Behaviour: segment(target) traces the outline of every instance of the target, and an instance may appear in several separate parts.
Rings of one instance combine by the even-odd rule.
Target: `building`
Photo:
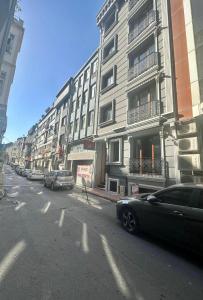
[[[37,133],[34,139],[35,143],[33,146],[34,148],[34,157],[32,157],[32,168],[36,169],[40,169],[44,171],[48,171],[52,169],[53,151],[53,143],[54,133],[55,123],[56,111],[54,107],[55,106],[52,106],[46,110],[44,116],[43,114],[37,125]]]
[[[22,154],[24,163],[24,167],[27,169],[29,169],[31,168],[32,160],[32,149],[36,133],[36,131],[37,125],[35,124],[28,132],[28,133],[25,139],[23,152]]]
[[[97,91],[98,67],[99,63],[98,51],[97,49],[94,53],[76,75],[73,79],[73,84],[72,95],[69,109],[68,120],[68,126],[67,137],[68,145],[67,168],[72,169],[77,185],[82,185],[82,177],[83,177],[87,186],[94,186],[95,169],[94,167],[96,156],[95,145],[93,136],[94,132],[95,107],[96,103]]]
[[[170,3],[171,27],[171,37],[173,48],[173,56],[174,62],[173,66],[174,70],[174,83],[175,89],[174,97],[176,104],[176,108],[177,112],[175,125],[178,149],[178,166],[179,172],[176,177],[182,182],[203,182],[203,33],[203,23],[202,19],[203,3],[202,1],[180,0],[171,0]]]
[[[145,1],[137,0],[126,1],[122,0],[109,1],[105,2],[97,17],[97,23],[100,28],[101,38],[100,50],[101,54],[101,67],[100,90],[98,101],[98,124],[97,137],[95,138],[97,151],[102,153],[102,159],[97,160],[97,185],[105,185],[106,190],[117,193],[126,192],[130,195],[137,186],[143,191],[156,190],[176,182],[178,168],[177,163],[177,147],[174,142],[174,136],[175,108],[173,96],[172,64],[171,51],[169,17],[167,1],[157,0],[149,0]]]
[[[8,99],[15,72],[16,66],[17,57],[21,47],[24,31],[23,24],[23,20],[14,18],[11,23],[11,24],[6,45],[4,54],[2,58],[1,68],[0,73],[0,132],[1,140],[6,130],[6,115]]]
[[[56,97],[54,104],[56,111],[55,125],[54,132],[53,147],[55,151],[53,161],[53,169],[57,170],[58,169],[66,169],[67,165],[67,154],[69,149],[68,148],[68,142],[67,138],[69,133],[68,130],[69,130],[68,125],[68,119],[71,100],[72,94],[72,88],[73,84],[72,82],[72,78],[71,77],[68,81],[59,92]]]

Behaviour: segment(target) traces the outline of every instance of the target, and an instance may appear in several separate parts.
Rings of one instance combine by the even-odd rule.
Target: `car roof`
[[[169,188],[180,187],[185,188],[183,187],[190,188],[198,188],[203,189],[203,182],[202,184],[200,183],[201,184],[189,183],[180,183],[182,184],[178,184],[167,187]]]

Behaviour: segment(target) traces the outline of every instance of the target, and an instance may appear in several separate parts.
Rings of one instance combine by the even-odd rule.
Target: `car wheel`
[[[122,213],[122,216],[121,221],[123,228],[127,231],[132,234],[138,233],[139,231],[138,220],[133,210],[129,209],[130,208],[125,208]]]
[[[53,181],[51,184],[51,190],[54,191],[55,191],[55,187]]]

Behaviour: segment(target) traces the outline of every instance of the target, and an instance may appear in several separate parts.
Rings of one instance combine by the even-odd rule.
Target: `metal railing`
[[[160,159],[155,159],[147,158],[143,159],[135,158],[131,158],[129,161],[129,172],[132,174],[138,174],[142,175],[146,174],[151,175],[162,175],[162,171],[164,167],[164,161]]]
[[[159,115],[160,113],[160,104],[157,100],[153,100],[143,105],[141,105],[135,108],[128,111],[127,116],[128,124],[131,124],[146,120]]]
[[[158,65],[158,52],[153,52],[147,56],[141,61],[129,69],[128,74],[128,79],[129,81],[138,76],[147,70],[156,65]]]
[[[137,37],[148,27],[156,20],[156,11],[154,10],[152,10],[148,12],[148,16],[140,20],[140,22],[136,24],[132,30],[130,32],[128,38],[130,44],[136,37]]]
[[[129,11],[140,1],[138,0],[129,0]]]

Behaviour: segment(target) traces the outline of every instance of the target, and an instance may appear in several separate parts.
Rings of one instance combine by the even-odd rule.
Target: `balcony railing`
[[[129,11],[140,1],[138,0],[129,0]]]
[[[153,52],[147,56],[141,61],[129,69],[128,74],[128,79],[129,81],[138,76],[152,67],[156,65],[158,65],[158,52]]]
[[[127,120],[128,118],[128,124],[131,124],[146,120],[159,115],[160,113],[160,103],[156,100],[157,101],[153,100],[155,101],[151,101],[143,105],[141,105],[133,109],[128,111]]]
[[[131,158],[129,161],[129,171],[131,174],[150,175],[162,175],[163,165],[164,167],[164,161],[160,159],[153,159],[149,158],[143,159],[135,158]]]
[[[130,43],[137,37],[148,27],[156,20],[156,11],[152,10],[148,12],[148,16],[144,19],[140,20],[140,22],[136,24],[132,30],[130,31],[129,36],[129,43]]]

